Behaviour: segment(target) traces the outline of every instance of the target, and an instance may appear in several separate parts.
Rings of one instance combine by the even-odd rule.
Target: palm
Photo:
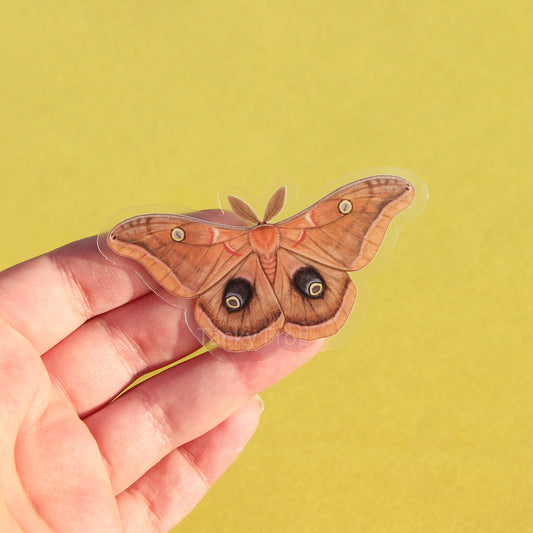
[[[18,378],[8,382],[8,395],[15,399],[20,422],[19,427],[11,426],[15,440],[14,466],[2,480],[5,485],[16,490],[10,493],[11,503],[9,509],[15,522],[25,531],[38,531],[47,524],[56,526],[58,518],[65,531],[74,531],[82,516],[88,517],[87,526],[104,531],[118,530],[119,515],[108,472],[95,440],[87,426],[79,417],[73,405],[53,385],[41,358],[35,356],[31,349],[19,353],[8,364],[11,370]]]
[[[198,342],[184,324],[184,310],[167,304],[146,289],[141,280],[129,270],[108,263],[97,251],[94,239],[87,239],[0,273],[0,471],[4,500],[0,516],[0,530],[55,531],[167,531],[195,506],[212,483],[231,464],[251,436],[259,419],[259,407],[253,396],[309,359],[318,351],[320,343],[308,343],[297,352],[279,343],[254,352],[230,354],[218,350],[217,357],[207,353],[173,367],[141,384],[111,403],[117,394],[143,374],[184,357],[198,348]]]

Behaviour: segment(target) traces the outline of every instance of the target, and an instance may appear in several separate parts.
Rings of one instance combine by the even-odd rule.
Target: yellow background
[[[178,529],[182,532],[212,531],[235,532],[529,532],[533,530],[531,303],[532,226],[532,4],[528,1],[298,1],[164,1],[2,2],[0,29],[0,167],[2,268],[97,231],[110,215],[129,206],[173,203],[194,208],[216,207],[218,190],[240,188],[259,196],[290,177],[307,196],[349,173],[383,165],[411,169],[427,182],[431,196],[424,212],[405,227],[388,263],[370,280],[371,300],[357,333],[345,347],[326,352],[262,395],[267,406],[255,437],[238,461]]]

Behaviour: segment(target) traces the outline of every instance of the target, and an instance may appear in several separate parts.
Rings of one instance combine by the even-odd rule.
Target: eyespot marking
[[[351,212],[353,208],[352,202],[348,199],[344,199],[340,201],[338,205],[338,212],[344,215],[347,214]]]
[[[323,297],[325,291],[327,287],[322,277],[317,270],[311,267],[303,267],[297,271],[293,278],[293,281],[296,288],[301,294],[309,298],[315,299]]]
[[[237,310],[241,308],[242,304],[240,300],[237,296],[233,295],[231,295],[226,297],[225,302],[226,306],[230,309],[233,310]]]
[[[185,239],[186,235],[184,229],[180,227],[175,227],[171,232],[171,236],[173,240],[177,242],[181,242]]]
[[[318,297],[323,292],[324,286],[322,282],[312,282],[309,286],[308,291],[309,289],[309,295],[313,297]]]
[[[252,286],[248,280],[241,278],[235,278],[228,282],[224,291],[223,298],[223,304],[227,311],[232,312],[240,311],[246,307],[250,300],[253,290]]]

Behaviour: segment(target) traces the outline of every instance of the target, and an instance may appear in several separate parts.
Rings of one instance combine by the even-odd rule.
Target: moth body
[[[279,247],[280,239],[279,230],[274,224],[262,223],[253,228],[249,232],[249,242],[253,252],[257,254],[262,268],[271,284],[274,283],[277,261],[277,254]]]

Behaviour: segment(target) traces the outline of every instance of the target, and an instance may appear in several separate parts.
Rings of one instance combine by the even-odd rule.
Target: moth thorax
[[[279,246],[279,232],[275,225],[269,224],[260,224],[250,230],[249,237],[250,244],[254,252],[261,256],[269,257],[275,255]]]

